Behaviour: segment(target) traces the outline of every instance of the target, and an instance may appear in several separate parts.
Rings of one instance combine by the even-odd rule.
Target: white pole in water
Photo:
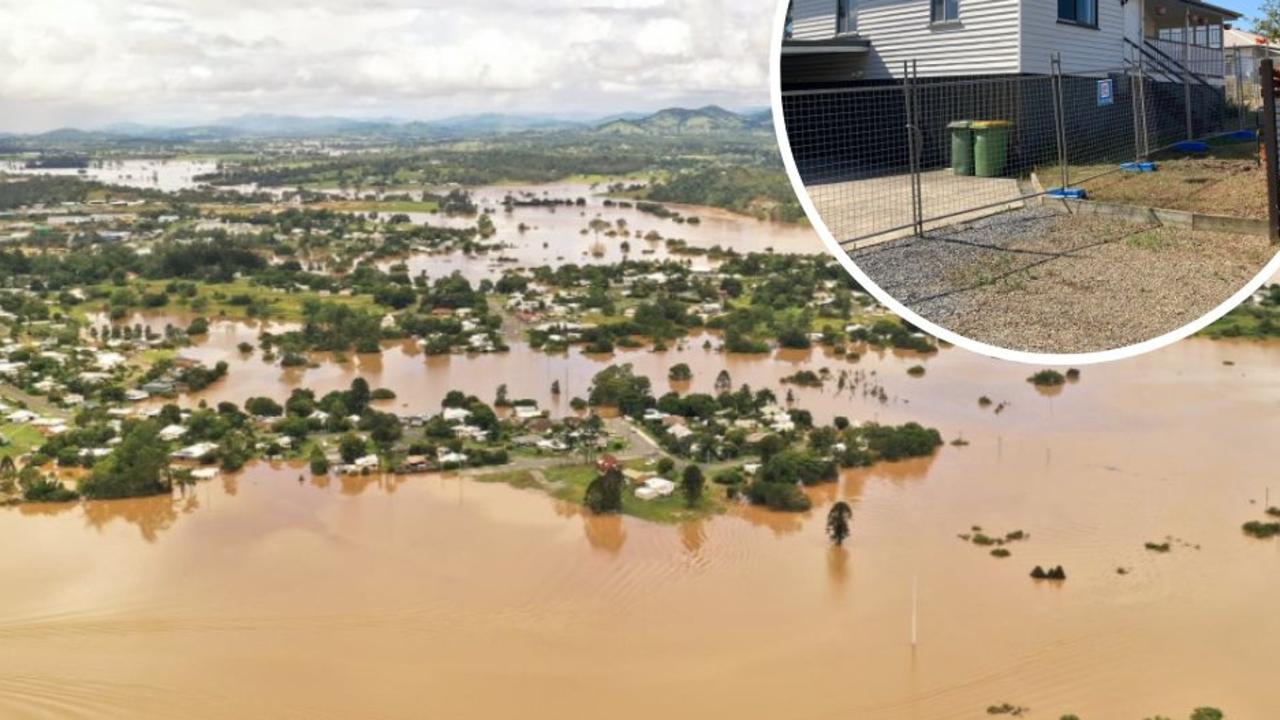
[[[911,645],[915,649],[918,639],[918,576],[913,576],[912,599],[911,636]]]

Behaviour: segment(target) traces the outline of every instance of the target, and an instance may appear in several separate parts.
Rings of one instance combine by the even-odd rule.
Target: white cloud
[[[123,120],[193,123],[249,112],[401,116],[423,118],[479,111],[597,114],[669,104],[764,104],[767,99],[767,49],[776,0],[510,0],[501,4],[410,0],[187,0],[0,0],[0,130],[41,130],[56,125],[96,126]]]

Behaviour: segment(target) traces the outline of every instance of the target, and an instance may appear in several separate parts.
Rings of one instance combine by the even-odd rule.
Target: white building
[[[1219,84],[1223,81],[1223,32],[1225,24],[1241,17],[1237,12],[1195,0],[898,0],[792,0],[782,60],[783,84],[887,80],[903,77],[903,61],[917,61],[920,77],[963,77],[979,75],[1049,74],[1052,53],[1060,52],[1065,74],[1087,74],[1124,67],[1126,62],[1141,56],[1170,59]]]

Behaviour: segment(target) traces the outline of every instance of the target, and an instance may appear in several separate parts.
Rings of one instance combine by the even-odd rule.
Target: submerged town
[[[710,632],[777,622],[797,629],[784,643],[832,655],[832,666],[794,680],[802,692],[829,687],[836,674],[879,678],[819,707],[857,708],[856,717],[894,718],[903,697],[917,697],[917,717],[1140,717],[1195,708],[1192,720],[1263,717],[1266,661],[1238,660],[1258,634],[1280,638],[1275,620],[1251,609],[1238,614],[1239,641],[1204,659],[1215,671],[1176,653],[1162,672],[1233,676],[1232,684],[1148,685],[1154,659],[1092,640],[1112,628],[1155,633],[1196,627],[1177,642],[1203,649],[1204,617],[1277,589],[1274,555],[1280,524],[1261,466],[1265,440],[1226,454],[1221,435],[1266,435],[1275,405],[1251,395],[1260,378],[1280,383],[1280,300],[1270,289],[1217,324],[1205,336],[1126,365],[1100,368],[1023,368],[957,351],[917,330],[882,307],[827,255],[803,217],[777,162],[767,119],[717,109],[672,110],[586,129],[494,133],[438,141],[370,136],[368,132],[212,141],[130,137],[0,137],[0,541],[11,549],[112,547],[104,568],[130,555],[138,544],[183,548],[184,559],[158,558],[148,573],[193,573],[191,593],[160,614],[175,624],[224,582],[247,592],[286,562],[297,588],[277,588],[260,597],[263,623],[318,591],[351,609],[355,590],[331,585],[364,562],[395,565],[380,612],[401,620],[391,624],[427,631],[407,598],[442,595],[444,605],[475,604],[440,641],[451,652],[399,645],[385,650],[408,664],[434,667],[437,715],[458,710],[491,676],[518,677],[507,697],[498,694],[470,708],[481,717],[519,706],[519,698],[543,680],[591,672],[584,667],[521,675],[535,661],[538,626],[435,552],[434,531],[479,544],[464,561],[478,577],[507,576],[513,597],[542,593],[592,624],[645,612],[658,627],[635,662],[660,668],[683,636],[706,646],[708,668],[744,651]],[[1095,658],[1120,680],[1116,692],[1057,694],[1035,655],[1088,676]],[[52,660],[33,644],[53,610],[33,598],[8,615],[23,657],[36,664]],[[8,558],[4,574],[72,612],[104,612],[101,599],[59,599],[37,567]],[[458,643],[469,634],[518,635],[492,676]],[[1195,584],[1222,588],[1227,596],[1179,610],[1168,608],[1162,588]],[[349,558],[341,547],[390,532],[391,559]],[[650,685],[638,678],[599,680],[645,711]],[[1252,411],[1224,410],[1219,423],[1178,424],[1191,406],[1218,408],[1230,398]],[[31,716],[32,687],[15,687],[0,715]],[[129,696],[139,716],[160,716],[173,698]],[[240,560],[200,556],[201,542],[215,541],[245,553]],[[1044,613],[1057,613],[1058,625],[1010,635],[1005,622],[1031,628]],[[970,653],[987,654],[985,683],[967,677]],[[1003,674],[989,664],[1019,658],[1033,675]],[[194,716],[231,716],[249,711],[239,700]],[[1159,605],[1170,618],[1136,626],[1134,615]],[[943,619],[994,604],[963,629]],[[637,597],[674,572],[666,599]],[[398,700],[352,700],[401,717]],[[106,590],[107,603],[138,600],[124,587]],[[257,543],[289,528],[296,544]],[[765,576],[794,579],[790,599]],[[1233,478],[1209,498],[1199,483]],[[92,531],[57,544],[46,533]],[[1037,632],[1058,639],[1055,651],[1037,646]],[[565,653],[589,658],[583,637]],[[920,700],[912,680],[939,689]],[[781,711],[773,697],[749,713]],[[766,573],[722,577],[767,563]],[[710,676],[699,678],[712,691],[728,690]],[[632,643],[650,631],[627,627]]]

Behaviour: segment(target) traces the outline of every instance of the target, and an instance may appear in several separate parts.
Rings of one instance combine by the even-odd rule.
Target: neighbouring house
[[[217,444],[210,442],[202,442],[183,448],[171,453],[170,457],[179,460],[201,460],[213,454],[218,448]]]
[[[163,428],[158,432],[158,436],[162,441],[169,442],[179,439],[187,433],[186,428],[181,425],[173,424]]]
[[[1225,73],[1228,85],[1228,95],[1238,103],[1255,110],[1261,108],[1261,96],[1256,91],[1259,75],[1259,63],[1265,59],[1280,60],[1280,44],[1270,42],[1263,36],[1233,28],[1226,28],[1222,41],[1225,48]]]
[[[18,410],[9,414],[5,419],[10,423],[19,424],[26,423],[30,423],[40,418],[36,413],[26,410]]]
[[[644,481],[643,485],[634,491],[636,497],[643,500],[650,500],[671,495],[674,491],[676,487],[675,483],[669,480],[658,477],[653,477]]]
[[[449,407],[443,409],[442,416],[443,420],[447,422],[462,422],[470,417],[470,411],[464,408]]]
[[[542,411],[536,405],[524,404],[514,406],[514,413],[516,418],[520,420],[530,420],[542,416]]]

